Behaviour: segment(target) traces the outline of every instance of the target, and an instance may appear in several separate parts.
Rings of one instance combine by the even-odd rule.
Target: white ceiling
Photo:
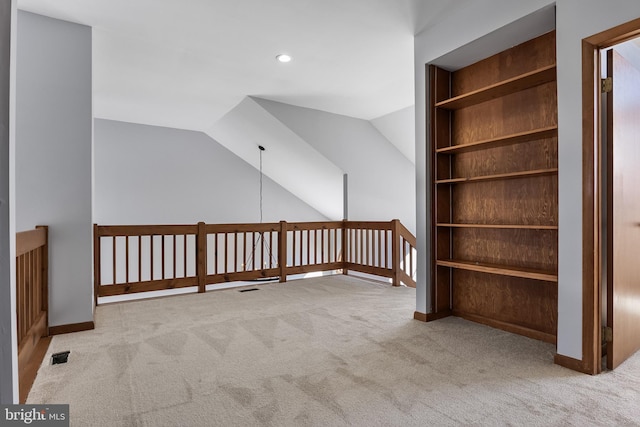
[[[448,0],[115,0],[18,0],[20,9],[93,27],[94,115],[101,118],[195,130],[206,129],[249,95],[369,120],[412,105],[414,99],[413,80],[413,31],[428,25],[429,21],[417,23],[415,11],[430,3],[435,10],[445,12],[453,2]],[[274,59],[278,53],[289,53],[294,59],[290,64],[280,64]]]

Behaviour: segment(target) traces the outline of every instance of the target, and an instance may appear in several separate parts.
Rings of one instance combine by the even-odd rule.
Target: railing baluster
[[[142,236],[138,236],[138,282],[141,282],[142,258]]]
[[[113,278],[113,284],[117,284],[116,277],[116,236],[113,236],[112,241],[113,246],[112,250],[113,260],[112,270]]]
[[[247,234],[245,231],[243,234],[243,271],[247,271],[247,257],[246,253],[247,239]]]
[[[376,265],[377,267],[381,267],[381,242],[382,230],[378,230],[377,233],[377,246],[376,244],[377,250],[377,260]]]
[[[217,275],[218,273],[218,233],[213,233],[213,245],[212,256],[214,268],[214,275]]]
[[[176,278],[177,276],[176,271],[176,267],[177,259],[176,261],[177,256],[176,251],[176,236],[177,235],[173,234],[173,240],[172,259],[172,278]]]
[[[299,230],[300,232],[300,237],[299,254],[300,258],[299,259],[300,263],[299,264],[301,267],[304,263],[303,262],[303,230]]]
[[[125,236],[125,258],[126,256],[125,265],[125,283],[129,283],[129,236]]]
[[[252,271],[255,271],[259,268],[256,268],[257,264],[259,264],[258,255],[257,256],[258,250],[258,241],[256,237],[256,233],[254,230],[252,233],[252,245],[253,249],[252,264]],[[259,235],[258,238],[259,240]]]
[[[408,275],[413,279],[413,249],[410,245],[409,247],[409,271]]]
[[[149,237],[150,237],[150,280],[153,281],[154,279],[154,237],[152,233]]]
[[[235,232],[234,235],[234,267],[233,271],[235,272],[239,271],[238,268],[238,232]]]
[[[261,270],[264,269],[265,265],[264,258],[264,248],[265,244],[264,237],[264,232],[260,231],[258,239],[260,244],[260,256],[261,260],[259,269],[257,270]]]
[[[270,232],[269,233],[269,255],[268,253],[269,259],[269,267],[271,270],[274,266],[273,265],[273,238],[274,232],[272,231]]]
[[[165,277],[165,237],[164,233],[161,237],[161,246],[162,244],[161,251],[161,260],[162,278],[164,281]]]
[[[400,238],[402,239],[402,244],[403,252],[402,263],[403,269],[407,274],[407,243],[405,239],[404,238]]]
[[[27,332],[31,324],[31,303],[33,282],[32,271],[32,251],[25,253],[26,261],[26,269],[25,274],[27,278],[26,294],[25,301],[25,317],[28,322],[25,322]]]
[[[292,266],[296,266],[296,261],[295,263],[296,257],[296,232],[294,229],[292,232]]]
[[[370,244],[371,246],[370,237],[370,230],[366,229],[364,230],[364,234],[365,242],[364,240],[365,256],[365,265],[370,265]]]
[[[19,274],[19,272],[23,272],[23,262],[24,256],[18,256],[16,263],[17,285],[17,316],[18,344],[20,344],[24,336],[23,330],[24,316],[23,309],[24,287],[24,282],[26,279],[23,274]]]
[[[321,231],[321,263],[324,264],[325,256],[324,257],[325,251],[325,231],[323,228]]]
[[[183,233],[182,238],[182,277],[187,277],[187,235]]]
[[[385,265],[384,263],[385,268],[390,268],[389,261],[389,241],[388,243],[389,237],[389,231],[385,230],[384,234],[384,238],[385,244],[384,242],[385,252]]]
[[[363,263],[363,231],[361,227],[359,230],[358,228],[358,263],[361,264]]]
[[[226,231],[224,234],[224,274],[228,273],[228,234]]]

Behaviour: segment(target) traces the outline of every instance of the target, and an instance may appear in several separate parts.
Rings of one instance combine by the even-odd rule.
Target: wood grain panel
[[[510,230],[490,229],[457,228],[453,230],[453,259],[473,261],[490,264],[501,264],[510,266],[544,270],[557,273],[557,232],[553,230],[530,230],[514,229]]]
[[[556,38],[555,30],[548,33],[470,65],[453,73],[452,96],[456,96],[482,88],[517,76],[532,70],[555,64],[556,58],[555,42]]]
[[[455,310],[543,332],[549,334],[555,335],[557,330],[557,283],[501,276],[462,270],[453,270],[453,306]]]
[[[557,137],[557,126],[550,126],[544,128],[534,129],[507,135],[501,135],[497,137],[446,147],[435,149],[438,154],[453,154],[481,150],[515,144],[554,137]]]
[[[525,171],[557,168],[557,137],[527,142],[522,144],[493,148],[485,150],[458,154],[452,161],[452,178],[461,177],[474,177]]]
[[[454,186],[454,194],[452,207],[454,223],[511,224],[525,224],[558,225],[558,181],[557,176],[543,176],[539,177],[500,181],[480,182]]]
[[[556,75],[556,66],[552,65],[543,68],[534,70],[513,78],[465,94],[437,103],[435,107],[452,110],[464,108],[486,102],[495,99],[520,91],[550,82],[555,81]]]
[[[468,143],[531,130],[553,126],[557,126],[557,86],[555,81],[483,103],[458,110],[452,113],[454,117],[452,121],[452,138],[454,145]]]

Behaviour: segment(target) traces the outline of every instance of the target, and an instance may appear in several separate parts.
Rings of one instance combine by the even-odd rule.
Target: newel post
[[[206,266],[207,254],[207,241],[206,224],[200,221],[197,225],[196,248],[196,256],[197,262],[196,266],[198,282],[198,292],[203,294],[206,290],[206,280],[207,270]]]
[[[288,229],[286,221],[280,221],[280,228],[278,238],[278,263],[279,269],[280,283],[283,283],[287,281],[287,239]]]
[[[341,247],[342,253],[342,270],[344,275],[348,275],[348,258],[347,254],[348,246],[348,241],[350,233],[348,233],[348,227],[347,220],[342,220],[342,236],[341,243],[342,249]]]
[[[42,297],[41,306],[41,310],[46,312],[44,330],[46,334],[45,336],[48,336],[48,315],[49,307],[48,309],[49,293],[49,237],[48,226],[42,226],[38,225],[35,229],[42,229],[45,236],[45,243],[41,250],[41,270],[40,272],[42,281],[41,284],[42,287],[41,292]]]
[[[400,236],[400,222],[397,218],[391,221],[392,247],[391,246],[392,254],[392,282],[393,286],[400,286],[400,246],[399,242]]]

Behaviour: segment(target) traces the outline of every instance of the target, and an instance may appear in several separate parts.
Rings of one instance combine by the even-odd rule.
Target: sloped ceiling
[[[316,150],[251,98],[247,97],[206,131],[208,135],[259,170],[261,160],[259,146],[266,147],[266,151],[262,152],[262,170],[266,175],[327,217],[333,220],[342,220],[343,208],[343,171]]]
[[[249,95],[369,120],[409,106],[413,104],[413,42],[415,4],[444,3],[451,1],[378,0],[75,0],[18,0],[20,9],[93,27],[94,113],[99,118],[203,131]],[[284,52],[294,56],[290,64],[277,63],[275,56]]]
[[[19,9],[93,27],[93,111],[96,118],[205,132],[258,169],[258,143],[270,147],[264,167],[267,175],[328,217],[339,220],[342,216],[342,170],[252,101],[254,97],[371,121],[385,137],[413,161],[413,104],[414,100],[413,37],[415,32],[429,25],[438,13],[446,13],[464,0],[54,0],[18,0]],[[280,53],[290,54],[294,60],[286,65],[274,59]]]

